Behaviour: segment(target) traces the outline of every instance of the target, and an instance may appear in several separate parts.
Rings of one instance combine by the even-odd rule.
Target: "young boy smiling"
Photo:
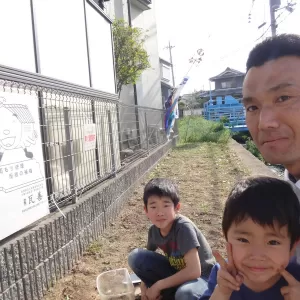
[[[218,253],[214,253],[219,264],[215,265],[209,278],[208,289],[201,298],[201,300],[254,300],[258,299],[271,300],[300,300],[300,266],[289,261],[300,237],[299,223],[300,213],[300,205],[296,195],[289,184],[278,179],[266,177],[244,179],[236,185],[231,192],[225,205],[222,223],[223,232],[227,241],[227,252],[228,258],[226,262]]]
[[[136,249],[131,252],[128,259],[129,265],[132,269],[142,280],[142,299],[155,300],[160,298],[182,300],[191,299],[198,299],[207,288],[207,280],[211,270],[215,262],[212,252],[205,238],[199,229],[187,218],[178,214],[180,206],[178,191],[176,186],[171,180],[163,178],[156,178],[151,180],[145,187],[143,196],[145,213],[153,225],[149,228],[147,249]],[[165,256],[155,252],[159,248],[164,252]]]

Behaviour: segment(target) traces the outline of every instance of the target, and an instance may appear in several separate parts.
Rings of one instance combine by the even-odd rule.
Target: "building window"
[[[39,48],[41,73],[43,75],[69,82],[90,87],[89,76],[86,40],[85,22],[84,15],[84,4],[82,0],[52,0],[50,1],[34,1],[35,6],[37,30],[37,36]],[[70,7],[72,7],[72,13],[70,13]]]
[[[15,68],[21,69],[26,71],[35,72],[35,60],[33,42],[33,38],[31,14],[30,0],[18,0],[16,1],[0,1],[0,25],[2,29],[1,34],[0,60],[0,64]]]
[[[92,84],[93,88],[106,92],[115,93],[115,77],[114,68],[112,39],[111,30],[111,26],[110,22],[103,18],[99,12],[94,9],[91,5],[87,3],[86,9],[87,23],[87,29],[89,44],[90,64]]]
[[[224,81],[220,83],[222,84],[221,85],[222,89],[230,88],[234,88],[235,86],[234,82],[232,81]]]
[[[166,66],[167,65],[162,65],[162,75],[163,79],[168,80],[166,81],[171,81],[171,71],[170,67]]]

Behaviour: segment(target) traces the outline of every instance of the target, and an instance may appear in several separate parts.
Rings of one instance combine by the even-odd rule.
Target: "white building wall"
[[[162,108],[161,79],[161,74],[159,58],[157,34],[157,30],[155,12],[155,0],[152,1],[151,9],[144,11],[135,5],[135,1],[131,0],[131,8],[132,26],[143,28],[147,36],[145,44],[145,48],[149,56],[151,66],[148,70],[144,71],[140,79],[137,84],[137,95],[138,105],[156,108]],[[122,18],[128,22],[128,9],[127,0],[113,0],[106,3],[106,10],[111,18]],[[134,99],[133,86],[129,85],[124,87],[119,98],[123,103],[130,104],[134,104]]]
[[[133,26],[139,27],[144,29],[147,36],[145,44],[145,49],[147,50],[151,67],[145,71],[143,73],[140,80],[137,84],[138,98],[138,104],[142,106],[146,106],[156,108],[162,108],[161,78],[161,74],[160,67],[158,46],[157,31],[156,19],[155,14],[155,0],[152,0],[152,8],[149,10],[143,11],[139,8],[133,5],[132,6],[132,20]]]

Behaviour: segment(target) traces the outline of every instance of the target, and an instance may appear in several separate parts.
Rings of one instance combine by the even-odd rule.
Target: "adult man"
[[[295,191],[300,199],[300,35],[285,34],[270,38],[255,46],[249,55],[247,62],[247,74],[245,78],[243,89],[243,99],[246,110],[246,122],[254,142],[258,148],[265,160],[273,164],[282,164],[286,168],[285,175],[286,179],[294,186]],[[298,246],[297,257],[298,264],[300,262],[300,249]]]

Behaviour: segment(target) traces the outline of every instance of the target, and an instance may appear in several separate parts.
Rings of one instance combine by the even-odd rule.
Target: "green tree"
[[[201,109],[202,108],[204,107],[204,103],[208,101],[207,99],[202,98],[198,97],[197,99],[196,97],[196,100],[198,103]]]
[[[141,28],[131,27],[123,20],[115,20],[113,23],[113,35],[114,45],[115,63],[117,82],[117,93],[120,95],[123,86],[130,84],[135,84],[139,78],[143,71],[150,67],[149,57],[145,49],[144,50],[145,34]]]
[[[178,102],[179,109],[185,109],[186,108],[186,104],[182,102]]]

